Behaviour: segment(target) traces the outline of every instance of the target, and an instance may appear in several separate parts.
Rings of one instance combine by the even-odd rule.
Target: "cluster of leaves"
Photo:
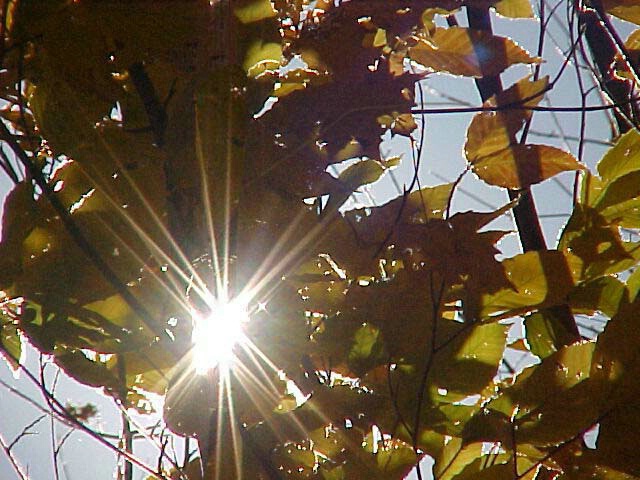
[[[218,397],[206,376],[192,384],[169,381],[191,346],[191,319],[185,296],[193,274],[212,277],[212,257],[229,261],[232,291],[248,284],[261,286],[253,301],[267,304],[253,315],[245,333],[258,350],[309,395],[298,403],[284,386],[269,396],[260,380],[265,366],[244,362],[256,385],[247,386],[236,371],[231,378],[235,416],[244,433],[244,478],[321,478],[325,479],[402,478],[427,454],[435,460],[434,478],[629,478],[640,473],[637,403],[637,330],[640,244],[622,239],[620,229],[640,229],[640,135],[633,130],[620,138],[591,174],[569,153],[551,146],[515,143],[514,138],[548,88],[548,80],[524,78],[489,100],[469,125],[464,152],[470,169],[487,184],[517,191],[566,171],[583,170],[580,198],[555,250],[533,251],[498,261],[496,243],[507,233],[484,228],[514,206],[513,202],[494,212],[448,213],[454,184],[417,189],[379,207],[340,213],[338,209],[353,192],[379,179],[398,162],[379,153],[384,132],[413,138],[419,126],[411,114],[415,84],[432,72],[477,78],[500,73],[513,65],[541,62],[510,39],[458,26],[436,27],[433,15],[451,13],[465,3],[456,0],[372,1],[241,0],[232,2],[38,2],[7,2],[1,113],[14,132],[3,138],[20,155],[26,170],[5,201],[0,250],[0,287],[5,292],[0,347],[7,361],[18,365],[24,338],[82,383],[103,388],[127,407],[145,410],[144,394],[181,388],[168,424],[184,435],[216,429],[210,409],[195,408],[203,396]],[[557,318],[557,306],[578,314],[600,314],[610,319],[598,340],[573,342]],[[509,349],[525,349],[541,360],[514,378],[497,379],[498,368]],[[505,15],[532,15],[528,1],[472,1]],[[508,319],[524,317],[527,341],[507,346]],[[612,13],[638,21],[634,2],[611,2]],[[597,449],[586,448],[582,435],[599,424]],[[328,167],[350,159],[359,159],[335,177]],[[234,473],[214,471],[222,465],[210,465],[208,475],[231,479]]]

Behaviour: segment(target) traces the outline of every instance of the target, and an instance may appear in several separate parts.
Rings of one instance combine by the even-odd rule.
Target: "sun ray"
[[[225,288],[225,279],[222,274],[218,249],[218,244],[215,232],[213,214],[211,206],[212,202],[207,179],[206,165],[207,163],[205,154],[203,151],[203,142],[201,138],[201,132],[200,123],[196,120],[196,156],[199,164],[202,187],[202,194],[207,227],[209,237],[211,244],[211,254],[214,271],[214,278],[216,285],[216,292],[223,292]],[[196,102],[196,119],[199,117],[199,108]]]
[[[178,265],[172,256],[165,252],[149,234],[140,226],[136,222],[108,192],[109,188],[104,186],[103,182],[97,180],[102,177],[95,172],[87,171],[86,166],[76,161],[78,167],[87,178],[91,179],[95,188],[118,214],[134,231],[147,247],[165,263],[185,281],[194,276],[198,281],[198,286],[201,292],[205,292],[205,284],[199,277],[190,262],[144,195],[122,165],[121,162],[109,147],[106,141],[102,140],[113,161],[121,171],[121,175],[127,182],[131,189],[135,193],[155,225],[178,255],[182,265]],[[176,282],[174,291],[180,291]],[[141,259],[141,265],[147,263]]]

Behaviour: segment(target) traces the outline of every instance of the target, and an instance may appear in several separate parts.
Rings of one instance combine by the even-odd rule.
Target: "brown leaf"
[[[415,61],[434,71],[445,72],[455,75],[475,77],[492,76],[497,75],[512,65],[520,63],[533,64],[542,61],[536,57],[531,57],[529,53],[509,38],[495,36],[485,32],[459,27],[437,29],[428,40],[421,39],[417,45],[411,48],[408,56]],[[478,52],[482,52],[482,58],[478,57]]]
[[[583,170],[585,167],[581,164],[569,153],[554,147],[543,145],[518,145],[508,147],[476,160],[472,164],[473,171],[488,184],[511,189],[521,189],[543,181],[563,171]]]
[[[485,106],[498,106],[507,107],[511,106],[514,108],[497,111],[481,112],[475,115],[467,131],[467,141],[465,145],[466,158],[471,162],[507,147],[514,142],[514,136],[522,128],[524,121],[530,117],[531,112],[518,107],[523,106],[529,107],[537,105],[548,87],[548,76],[536,81],[530,81],[527,76],[504,91],[486,101]]]

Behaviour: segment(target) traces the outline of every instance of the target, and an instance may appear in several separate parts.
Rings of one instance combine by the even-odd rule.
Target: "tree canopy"
[[[544,4],[525,0],[224,0],[126,1],[7,0],[2,2],[0,163],[14,187],[5,199],[0,248],[1,354],[14,369],[39,379],[21,364],[26,341],[81,384],[100,388],[123,408],[151,414],[150,394],[164,396],[163,422],[175,435],[197,438],[201,455],[176,462],[166,455],[154,466],[137,461],[127,425],[119,442],[103,441],[125,457],[125,479],[135,464],[153,478],[324,479],[403,479],[427,456],[433,459],[433,477],[440,480],[491,479],[627,479],[640,477],[639,351],[640,283],[640,138],[636,113],[640,29],[622,43],[609,14],[640,25],[640,8],[632,1],[566,2],[574,38],[563,69],[590,51],[594,71],[615,119],[613,144],[592,171],[582,162],[583,141],[575,153],[527,139],[532,117],[560,78],[541,75],[544,59],[491,29],[490,11],[506,17],[538,17],[543,41],[547,19]],[[421,83],[434,73],[475,79],[481,99],[465,134],[465,168],[456,182],[423,187],[417,175],[430,106],[422,104]],[[554,246],[544,244],[530,187],[568,171],[577,179],[572,213]],[[415,174],[398,197],[382,205],[344,210],[349,196],[393,173],[409,156],[381,153],[383,136],[403,136],[414,155]],[[451,203],[465,174],[506,191],[504,205],[494,211],[452,211]],[[231,348],[218,343],[234,318],[221,316],[237,307],[241,318],[232,357],[199,372],[193,361],[198,347],[207,355]],[[505,259],[497,244],[508,233],[491,224],[505,215],[514,215],[523,252]],[[87,411],[66,406],[43,384],[54,417],[85,430]],[[526,351],[537,360],[524,370],[497,374],[513,351]],[[576,315],[597,316],[606,324],[601,334],[586,336],[577,329]],[[503,88],[499,76],[515,65],[530,65],[531,74]],[[525,337],[512,342],[507,334],[515,321],[524,323]],[[596,445],[583,439],[597,428]]]

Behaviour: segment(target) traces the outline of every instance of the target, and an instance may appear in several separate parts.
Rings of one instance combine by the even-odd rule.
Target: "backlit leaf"
[[[482,317],[509,312],[513,313],[530,311],[535,308],[562,304],[580,276],[582,271],[582,263],[579,258],[572,255],[552,250],[548,251],[530,252],[502,261],[508,279],[512,286],[483,296],[481,313]]]
[[[603,3],[606,10],[610,13],[624,20],[640,25],[640,6],[633,0],[605,0]]]
[[[243,23],[250,23],[259,21],[268,18],[274,17],[276,14],[271,2],[268,0],[242,0],[233,4],[233,11],[235,16]]]
[[[544,309],[526,316],[524,322],[527,343],[529,344],[531,353],[541,358],[546,358],[557,350],[556,345],[566,345],[571,343],[572,337],[552,311]]]
[[[497,323],[478,325],[461,334],[449,345],[436,355],[433,370],[433,383],[435,388],[445,389],[450,400],[455,401],[482,390],[494,378],[503,355],[506,341],[507,326]]]
[[[356,372],[367,371],[367,365],[376,365],[386,360],[384,349],[384,343],[380,337],[381,334],[379,329],[372,325],[364,324],[355,333],[354,342],[348,357],[349,363]]]
[[[465,154],[468,161],[473,162],[485,156],[508,147],[514,143],[516,133],[522,128],[525,120],[531,116],[531,111],[524,109],[517,108],[521,106],[534,106],[538,104],[548,86],[548,76],[533,82],[526,76],[507,89],[492,97],[484,104],[488,106],[498,106],[506,109],[498,111],[480,112],[475,115],[467,131],[467,138],[465,146]]]
[[[545,358],[540,365],[529,367],[518,376],[514,385],[506,387],[505,394],[488,403],[488,409],[500,411],[506,415],[513,415],[518,426],[516,433],[519,442],[532,442],[536,445],[546,445],[553,444],[571,436],[590,426],[597,417],[606,393],[598,384],[590,379],[591,366],[595,348],[594,342],[584,342],[565,347]]]
[[[586,168],[569,153],[558,148],[545,145],[523,145],[517,144],[495,152],[472,162],[472,169],[478,176],[488,184],[511,189],[521,189],[543,181],[561,172],[580,170]]]
[[[612,276],[604,276],[579,285],[571,293],[569,297],[569,304],[574,312],[588,315],[592,315],[596,312],[601,312],[611,318],[616,314],[621,305],[629,302],[627,288],[624,283]]]
[[[558,244],[559,248],[568,251],[580,258],[584,264],[584,279],[593,279],[602,275],[618,273],[633,266],[640,253],[640,245],[636,242],[625,242],[621,239],[619,231],[615,225],[611,225],[593,208],[578,204],[563,231]]]
[[[640,474],[640,458],[636,455],[635,446],[640,443],[640,416],[638,412],[640,405],[633,401],[628,404],[610,412],[600,423],[596,454],[601,464],[611,467],[621,472],[636,476]],[[625,432],[624,441],[620,441],[620,432]]]
[[[23,359],[22,339],[18,329],[18,323],[14,316],[14,314],[17,318],[17,313],[10,305],[11,301],[3,300],[7,302],[0,313],[0,354],[11,368],[17,368],[19,364]]]
[[[640,134],[633,129],[619,138],[614,147],[609,149],[598,164],[597,169],[603,181],[608,184],[629,173],[640,170]]]
[[[513,18],[532,18],[534,17],[532,8],[529,0],[500,0],[494,4],[495,11],[503,16]]]
[[[480,455],[482,448],[482,443],[474,443],[463,446],[459,438],[453,438],[450,442],[446,444],[441,453],[435,460],[434,473],[434,478],[440,480],[453,480],[460,473]]]
[[[409,57],[431,70],[445,72],[455,75],[477,77],[497,75],[513,64],[522,63],[532,64],[539,63],[539,59],[532,57],[512,40],[504,37],[494,36],[488,33],[460,27],[437,28],[428,40],[420,40],[418,44],[409,50]],[[478,51],[482,51],[482,58],[478,58]]]
[[[380,162],[373,160],[362,160],[350,166],[339,175],[339,180],[345,185],[346,189],[353,191],[364,185],[374,183],[381,177],[385,170],[385,169]]]

